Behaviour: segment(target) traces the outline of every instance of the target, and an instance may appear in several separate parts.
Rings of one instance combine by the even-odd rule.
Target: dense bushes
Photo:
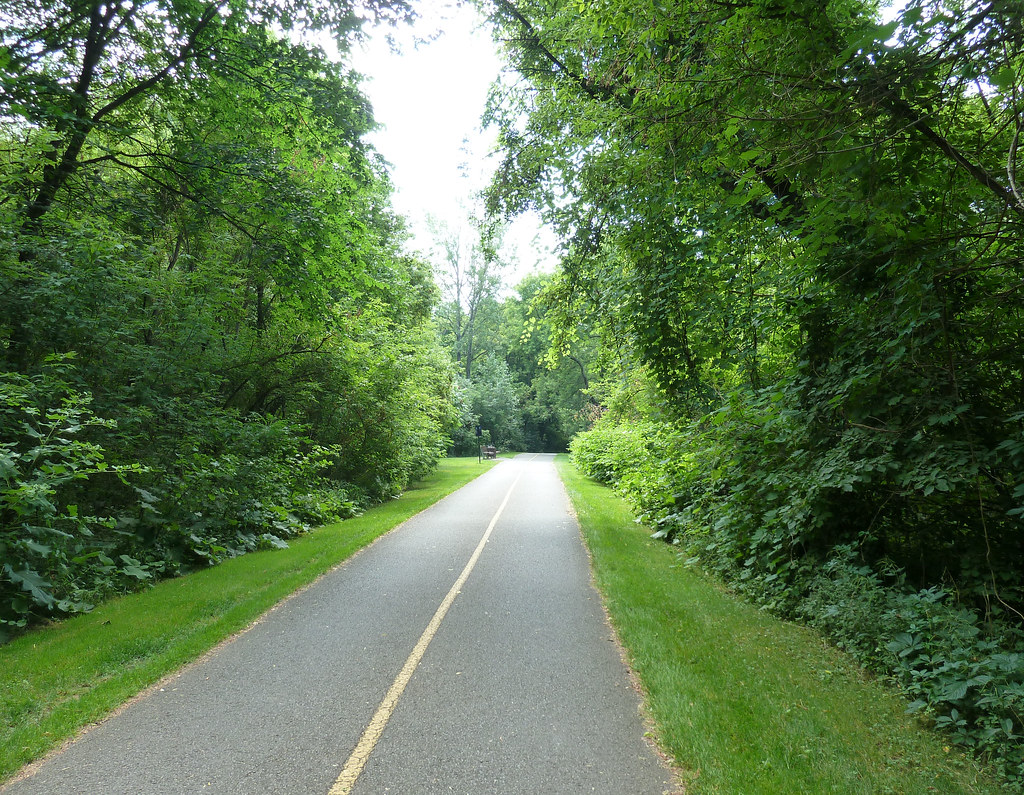
[[[679,548],[682,558],[717,573],[737,590],[783,616],[801,619],[820,629],[871,669],[891,676],[912,699],[911,707],[953,734],[955,741],[984,753],[1016,785],[1024,784],[1024,638],[1016,608],[1021,596],[1011,549],[994,550],[988,566],[983,555],[932,572],[926,567],[942,555],[887,513],[886,503],[901,499],[914,503],[941,488],[942,495],[969,487],[953,472],[906,472],[882,445],[869,458],[864,449],[877,444],[864,429],[847,429],[836,446],[814,449],[810,430],[794,421],[783,394],[733,402],[695,423],[617,423],[610,413],[593,430],[576,437],[571,446],[574,461],[586,474],[613,485],[634,503],[641,520]],[[988,519],[992,542],[1008,533],[1013,517]],[[866,501],[880,494],[873,515],[865,516],[851,495]]]
[[[369,499],[364,491],[326,478],[325,471],[344,450],[319,446],[286,422],[256,415],[246,417],[194,401],[165,412],[161,429],[151,429],[146,449],[125,449],[126,438],[116,422],[95,416],[90,395],[69,385],[76,371],[65,358],[52,358],[38,375],[0,374],[0,509],[0,634],[34,621],[89,610],[94,602],[158,577],[178,573],[254,549],[277,546],[313,525],[351,516]],[[119,459],[133,453],[128,463]]]
[[[389,498],[432,467],[444,451],[454,416],[449,395],[452,372],[429,327],[430,283],[415,284],[415,271],[392,270],[393,284],[370,287],[390,300],[367,300],[357,317],[340,298],[319,318],[293,293],[280,289],[262,320],[262,327],[251,325],[243,297],[253,289],[246,275],[218,272],[217,262],[196,263],[187,270],[165,267],[162,250],[103,222],[84,222],[32,242],[32,268],[26,270],[13,249],[2,264],[7,287],[0,297],[0,315],[7,320],[0,349],[10,370],[0,371],[0,632],[85,609],[97,600],[143,583],[257,548],[279,545],[310,526],[349,516],[367,503]]]
[[[253,549],[279,545],[310,526],[351,516],[363,506],[398,494],[411,480],[430,470],[444,451],[453,414],[448,393],[451,376],[443,355],[425,331],[378,328],[372,332],[380,347],[358,344],[365,331],[350,328],[347,341],[331,342],[272,373],[249,370],[232,381],[216,373],[225,361],[223,349],[212,356],[193,355],[184,360],[132,333],[133,316],[122,313],[119,334],[104,349],[91,350],[88,362],[69,354],[46,357],[26,373],[0,372],[0,633],[35,621],[88,609],[95,601],[153,579],[210,564]],[[235,383],[266,394],[268,381],[281,395],[275,409],[245,410],[252,398]],[[395,354],[392,338],[420,335],[422,347]],[[67,350],[58,327],[48,334],[53,345]],[[149,295],[160,295],[160,284],[148,284]],[[96,313],[88,321],[99,327]]]
[[[89,407],[90,398],[67,387],[58,376],[48,372],[31,378],[5,373],[0,380],[0,497],[0,558],[3,562],[0,583],[0,634],[12,626],[23,627],[32,616],[54,610],[64,613],[85,611],[106,582],[127,577],[145,579],[151,576],[134,558],[117,556],[114,544],[103,538],[115,532],[116,520],[81,510],[67,495],[80,482],[103,477],[126,477],[125,468],[110,468],[99,445],[81,438],[87,429],[112,425],[94,416]]]
[[[1024,771],[1024,739],[1020,717],[1024,714],[1024,634],[1017,627],[984,615],[964,602],[952,591],[939,585],[917,591],[906,588],[901,571],[889,570],[885,578],[863,563],[852,548],[838,549],[835,555],[809,583],[807,598],[797,607],[798,614],[874,670],[890,674],[912,701],[908,710],[925,714],[939,728],[950,732],[957,743],[978,751],[989,760],[1019,789]]]

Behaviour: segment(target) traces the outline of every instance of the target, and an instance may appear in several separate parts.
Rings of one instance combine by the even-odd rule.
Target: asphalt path
[[[4,789],[4,795],[70,793],[116,795],[301,793],[426,795],[450,793],[657,795],[671,789],[671,776],[644,737],[639,704],[590,578],[589,562],[566,496],[549,454],[507,460],[408,522],[263,617],[253,627],[158,686]]]

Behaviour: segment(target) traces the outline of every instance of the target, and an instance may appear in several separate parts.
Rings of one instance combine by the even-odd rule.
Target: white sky
[[[481,131],[481,119],[489,87],[502,68],[495,43],[473,8],[448,1],[425,0],[418,5],[419,19],[412,29],[373,31],[367,45],[352,52],[352,66],[366,77],[362,88],[372,103],[376,119],[383,128],[368,138],[392,165],[395,209],[408,219],[414,238],[409,247],[428,254],[433,242],[427,227],[427,215],[443,220],[453,229],[466,228],[473,195],[486,185],[499,160],[494,151],[496,131]],[[506,257],[514,262],[507,281],[513,285],[540,263],[543,270],[552,270],[554,239],[534,215],[517,219],[506,235]],[[401,49],[395,54],[386,39],[390,31]]]

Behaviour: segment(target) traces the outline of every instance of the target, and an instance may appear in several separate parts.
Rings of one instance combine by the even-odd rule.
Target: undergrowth
[[[1024,634],[1016,607],[1021,597],[1008,527],[1015,519],[990,516],[987,536],[968,526],[970,499],[980,499],[972,477],[956,475],[956,462],[934,460],[932,470],[910,472],[896,464],[898,442],[849,427],[832,447],[815,449],[813,431],[797,423],[785,409],[786,395],[730,403],[699,422],[602,423],[572,441],[572,459],[584,473],[613,486],[635,506],[641,522],[655,529],[654,536],[676,546],[683,562],[718,575],[736,591],[777,615],[803,621],[818,629],[869,669],[890,678],[909,697],[907,710],[992,764],[1012,791],[1024,791]],[[960,539],[955,549],[941,542],[944,537]]]

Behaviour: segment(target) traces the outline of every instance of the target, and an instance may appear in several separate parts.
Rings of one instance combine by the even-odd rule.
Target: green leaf
[[[1002,91],[1008,91],[1016,84],[1018,77],[1016,70],[1008,66],[994,72],[989,76],[988,81],[993,86]]]
[[[964,698],[968,691],[968,683],[965,681],[953,681],[943,685],[938,691],[937,695],[940,699],[948,701],[958,701]]]
[[[52,584],[37,572],[26,568],[20,571],[16,571],[8,564],[4,564],[3,570],[11,581],[30,594],[36,603],[47,608],[51,607],[56,601],[51,592]]]

